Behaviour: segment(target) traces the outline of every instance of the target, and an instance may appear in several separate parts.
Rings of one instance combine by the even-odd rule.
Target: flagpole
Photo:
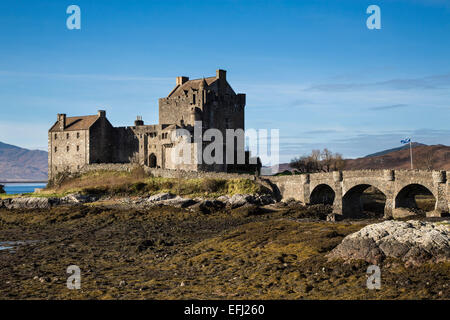
[[[412,142],[410,139],[410,158],[411,166],[411,170],[413,170],[413,166],[412,151]]]

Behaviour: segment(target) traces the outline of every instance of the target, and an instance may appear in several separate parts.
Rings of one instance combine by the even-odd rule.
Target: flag
[[[401,142],[402,144],[406,144],[411,142],[411,139],[409,138],[408,138],[401,140]]]

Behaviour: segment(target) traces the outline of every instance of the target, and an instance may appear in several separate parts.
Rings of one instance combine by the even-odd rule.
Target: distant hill
[[[48,159],[47,152],[38,150],[30,150],[7,144],[0,142],[0,181],[4,182],[9,181],[43,181],[47,180],[47,175]]]
[[[402,147],[386,150],[371,154],[361,158],[353,159],[346,159],[346,165],[345,170],[379,169],[410,169],[410,156],[409,145]],[[433,169],[450,170],[450,146],[440,145],[433,145],[429,146],[421,143],[413,143],[413,164],[415,169]],[[278,165],[278,172],[282,172],[286,170],[293,170],[289,165],[289,163],[283,163]],[[270,174],[270,168],[262,168],[264,173]]]
[[[409,149],[410,148],[409,144],[407,144],[400,147],[386,150],[375,153],[365,156],[365,158],[369,157],[373,157],[380,156],[393,152],[398,151],[405,149]],[[414,148],[418,146],[425,146],[425,144],[417,143],[418,142],[413,142],[412,144],[412,148]]]
[[[373,169],[410,169],[410,154],[409,147],[398,150],[389,152],[388,153],[382,152],[377,156],[370,156],[362,158],[346,160],[346,170]],[[412,149],[413,153],[413,164],[415,169],[433,169],[450,170],[450,147],[443,145],[426,145],[418,144]]]

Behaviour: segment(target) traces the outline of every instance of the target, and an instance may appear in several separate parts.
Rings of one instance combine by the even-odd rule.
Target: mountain
[[[0,142],[0,181],[6,182],[21,181],[46,181],[47,177],[48,157],[47,152],[38,150],[30,150],[7,144]]]
[[[410,152],[409,147],[389,152],[381,152],[376,156],[371,156],[355,159],[350,159],[346,160],[346,170],[373,169],[410,169]],[[450,147],[443,145],[429,145],[418,144],[412,149],[413,157],[413,165],[415,169],[431,169],[450,170]]]
[[[410,169],[410,155],[409,144],[402,147],[386,150],[371,154],[361,158],[345,160],[345,170],[378,169]],[[440,145],[427,145],[419,143],[412,143],[413,165],[415,169],[429,169],[450,170],[450,146]],[[289,163],[282,163],[278,165],[278,172],[282,172],[286,170],[293,170],[289,165]],[[275,168],[274,167],[267,167],[262,170],[263,174],[271,174],[271,168]]]
[[[373,157],[380,156],[393,152],[405,149],[409,149],[410,148],[409,144],[407,144],[400,147],[386,150],[375,153],[365,156],[365,158],[369,157]],[[418,146],[425,146],[425,144],[418,143],[416,142],[412,142],[412,148],[414,148]]]

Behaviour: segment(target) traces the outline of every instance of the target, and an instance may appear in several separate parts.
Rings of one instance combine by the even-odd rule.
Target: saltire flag
[[[411,139],[409,138],[408,138],[401,140],[401,142],[402,144],[406,144],[411,142]]]

